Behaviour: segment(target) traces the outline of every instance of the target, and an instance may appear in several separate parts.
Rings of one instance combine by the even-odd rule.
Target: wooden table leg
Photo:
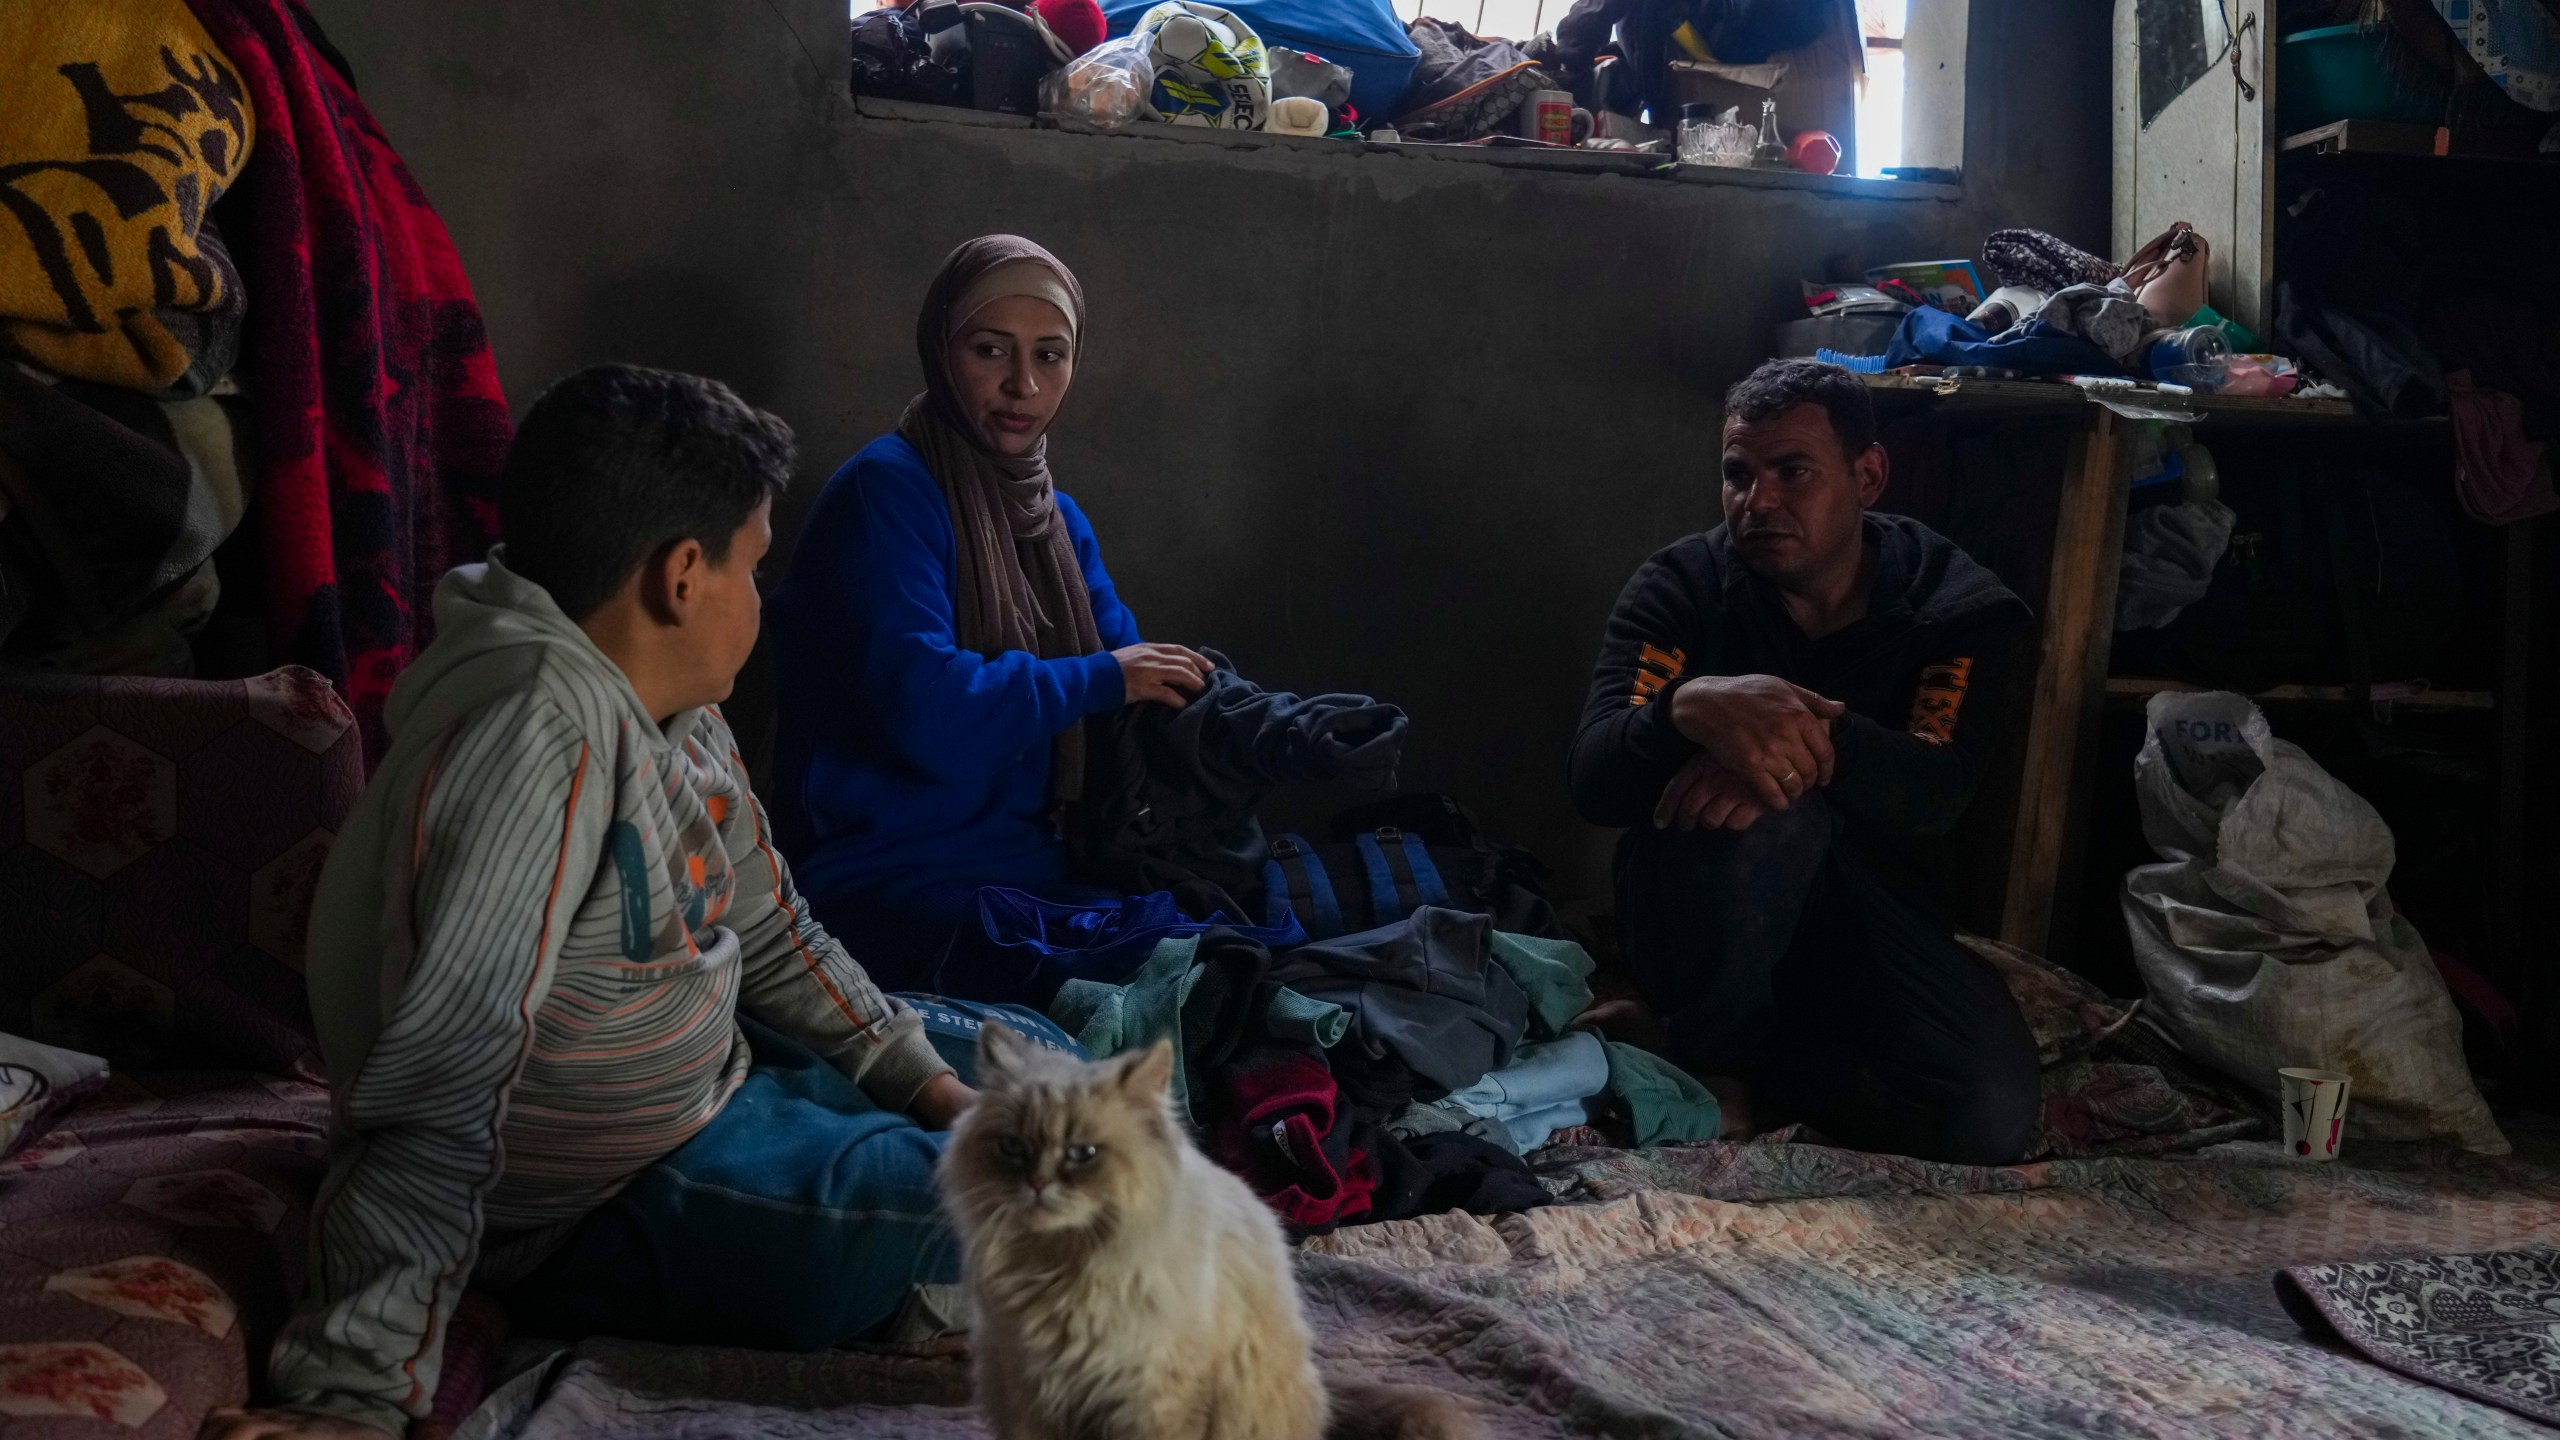
[[[2088,798],[2079,782],[2100,720],[2113,637],[2122,544],[2130,486],[2127,453],[2132,424],[2093,404],[2089,428],[2074,442],[2060,497],[2015,832],[2012,841],[2000,939],[2041,956],[2050,954],[2059,893],[2082,846]]]

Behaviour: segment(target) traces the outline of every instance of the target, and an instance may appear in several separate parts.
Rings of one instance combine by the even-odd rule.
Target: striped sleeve
[[[882,994],[864,970],[814,918],[774,846],[767,814],[754,794],[733,738],[715,709],[705,714],[697,741],[721,757],[742,803],[723,819],[724,840],[731,855],[737,889],[728,920],[740,939],[742,1008],[762,1022],[802,1042],[855,1080],[877,1104],[904,1111],[929,1081],[951,1069],[927,1041],[915,1012]]]
[[[531,694],[499,700],[457,725],[419,784],[412,837],[382,858],[411,902],[386,920],[387,949],[411,955],[374,1046],[339,1096],[339,1144],[313,1215],[312,1291],[276,1342],[270,1377],[282,1401],[402,1433],[409,1417],[427,1414],[439,1375],[446,1326],[479,1253],[484,1199],[502,1172],[501,1125],[570,921],[600,861],[613,796],[612,758],[596,753],[558,701]]]

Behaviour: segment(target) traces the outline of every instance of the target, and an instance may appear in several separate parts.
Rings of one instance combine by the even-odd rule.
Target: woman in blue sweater
[[[986,236],[955,249],[930,287],[917,330],[927,390],[910,404],[897,430],[866,447],[832,477],[808,516],[788,571],[770,603],[778,682],[777,778],[795,877],[829,931],[846,940],[885,989],[913,988],[926,978],[980,886],[1004,885],[1063,900],[1106,898],[1070,883],[1056,817],[1082,788],[1084,718],[1138,701],[1178,707],[1203,686],[1210,662],[1188,648],[1143,643],[1105,568],[1089,522],[1048,473],[1044,436],[1071,383],[1086,322],[1081,287],[1045,249],[1016,236]]]

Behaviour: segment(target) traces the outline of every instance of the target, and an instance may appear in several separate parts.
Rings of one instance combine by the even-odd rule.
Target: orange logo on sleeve
[[[1637,671],[1629,703],[1637,706],[1646,705],[1666,688],[1681,678],[1685,668],[1685,652],[1677,647],[1666,649],[1647,643],[1640,647]]]
[[[1946,745],[1952,742],[1975,662],[1972,657],[1960,657],[1948,663],[1927,667],[1921,674],[1908,726],[1909,733],[1931,744]]]

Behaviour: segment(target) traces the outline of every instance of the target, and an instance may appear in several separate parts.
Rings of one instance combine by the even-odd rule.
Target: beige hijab
[[[932,283],[918,320],[917,341],[927,389],[909,404],[898,430],[925,460],[949,504],[955,534],[957,642],[987,657],[1022,650],[1047,659],[1087,655],[1102,649],[1086,585],[1066,526],[1059,517],[1044,435],[1023,456],[1004,456],[990,445],[958,401],[947,364],[950,340],[975,312],[996,299],[1023,294],[1049,301],[1064,313],[1080,354],[1086,316],[1081,290],[1071,272],[1044,248],[1022,237],[995,234],[966,242],[949,255]],[[1050,789],[1053,799],[1080,799],[1084,773],[1084,729],[1079,722],[1055,737]]]

